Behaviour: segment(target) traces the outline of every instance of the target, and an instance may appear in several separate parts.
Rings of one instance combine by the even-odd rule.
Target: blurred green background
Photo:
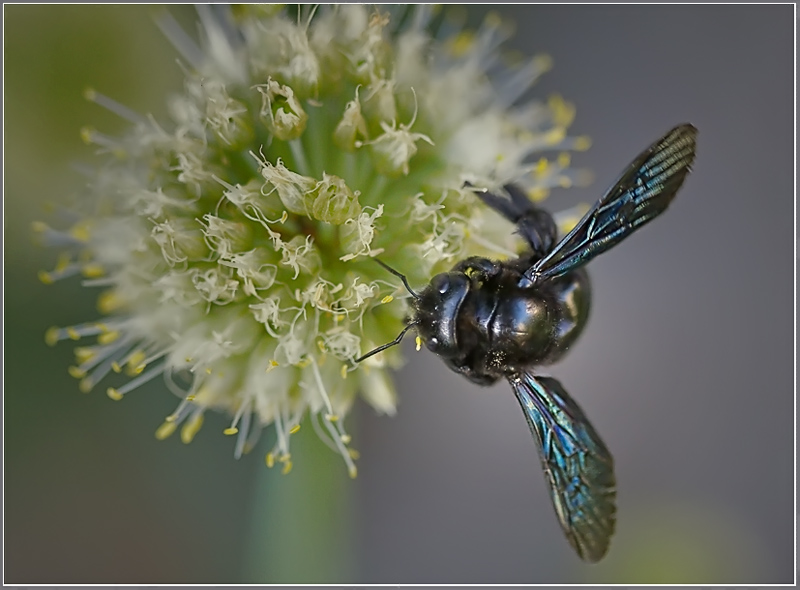
[[[525,52],[548,51],[557,67],[542,83],[543,93],[558,91],[578,104],[577,134],[590,133],[596,146],[576,163],[593,169],[600,183],[556,201],[555,207],[591,200],[634,154],[670,126],[687,118],[700,128],[700,159],[679,206],[634,246],[596,263],[594,317],[583,341],[555,373],[573,391],[616,456],[620,486],[620,527],[607,560],[595,568],[578,563],[556,527],[527,428],[507,390],[479,390],[448,372],[432,355],[418,355],[400,375],[401,407],[395,419],[377,418],[362,409],[351,419],[363,458],[357,482],[348,480],[340,462],[303,429],[294,469],[289,478],[264,469],[260,451],[237,462],[221,416],[210,416],[192,445],[156,441],[152,434],[176,402],[157,382],[114,404],[99,389],[85,396],[65,370],[73,360],[69,344],[47,348],[42,337],[48,326],[78,323],[94,316],[93,302],[74,280],[46,287],[36,280],[37,269],[52,267],[56,254],[31,244],[30,222],[47,218],[43,205],[80,192],[81,178],[70,165],[92,159],[78,135],[84,124],[114,135],[127,124],[81,97],[87,86],[163,120],[166,95],[183,86],[176,54],[152,22],[153,6],[4,6],[5,449],[5,583],[466,582],[613,582],[788,583],[794,575],[792,429],[792,11],[788,7],[655,7],[499,7],[519,28],[512,46]],[[194,31],[194,12],[174,5],[169,11]],[[476,24],[488,8],[476,6],[469,19]]]

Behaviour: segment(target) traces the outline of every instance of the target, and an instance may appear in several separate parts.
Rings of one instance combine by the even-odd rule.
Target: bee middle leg
[[[510,198],[502,197],[489,192],[475,192],[485,204],[499,213],[517,226],[517,231],[528,243],[535,255],[542,257],[549,253],[555,245],[557,236],[557,230],[555,222],[551,214],[544,210],[537,207],[520,188],[509,183],[503,187]]]

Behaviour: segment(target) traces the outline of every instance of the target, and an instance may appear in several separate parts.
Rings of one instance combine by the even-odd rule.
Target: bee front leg
[[[557,229],[552,216],[546,211],[537,207],[520,188],[509,183],[503,187],[510,198],[502,197],[489,192],[475,191],[479,198],[488,206],[516,225],[518,233],[527,241],[534,254],[540,258],[550,253],[556,243]]]

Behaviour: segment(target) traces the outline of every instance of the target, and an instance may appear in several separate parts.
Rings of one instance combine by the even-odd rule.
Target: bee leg
[[[517,226],[517,231],[528,243],[535,255],[542,257],[550,253],[556,243],[557,233],[556,225],[551,215],[546,211],[537,207],[520,188],[514,185],[510,184],[503,186],[510,198],[506,198],[487,192],[475,192],[485,204],[499,213]]]

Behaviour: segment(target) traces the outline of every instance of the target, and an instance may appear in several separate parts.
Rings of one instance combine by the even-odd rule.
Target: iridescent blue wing
[[[530,430],[539,447],[542,465],[548,480],[550,492],[557,516],[569,542],[581,558],[590,562],[596,562],[606,554],[615,528],[615,481],[612,456],[579,407],[569,396],[557,380],[546,377],[536,377],[525,372],[508,374],[508,379],[525,414]]]
[[[688,123],[674,128],[638,156],[629,166],[613,186],[582,219],[571,232],[560,241],[549,254],[535,263],[525,274],[526,279],[534,283],[546,278],[556,277],[585,264],[590,260],[618,243],[638,228],[655,218],[665,210],[682,185],[695,158],[697,129]]]

